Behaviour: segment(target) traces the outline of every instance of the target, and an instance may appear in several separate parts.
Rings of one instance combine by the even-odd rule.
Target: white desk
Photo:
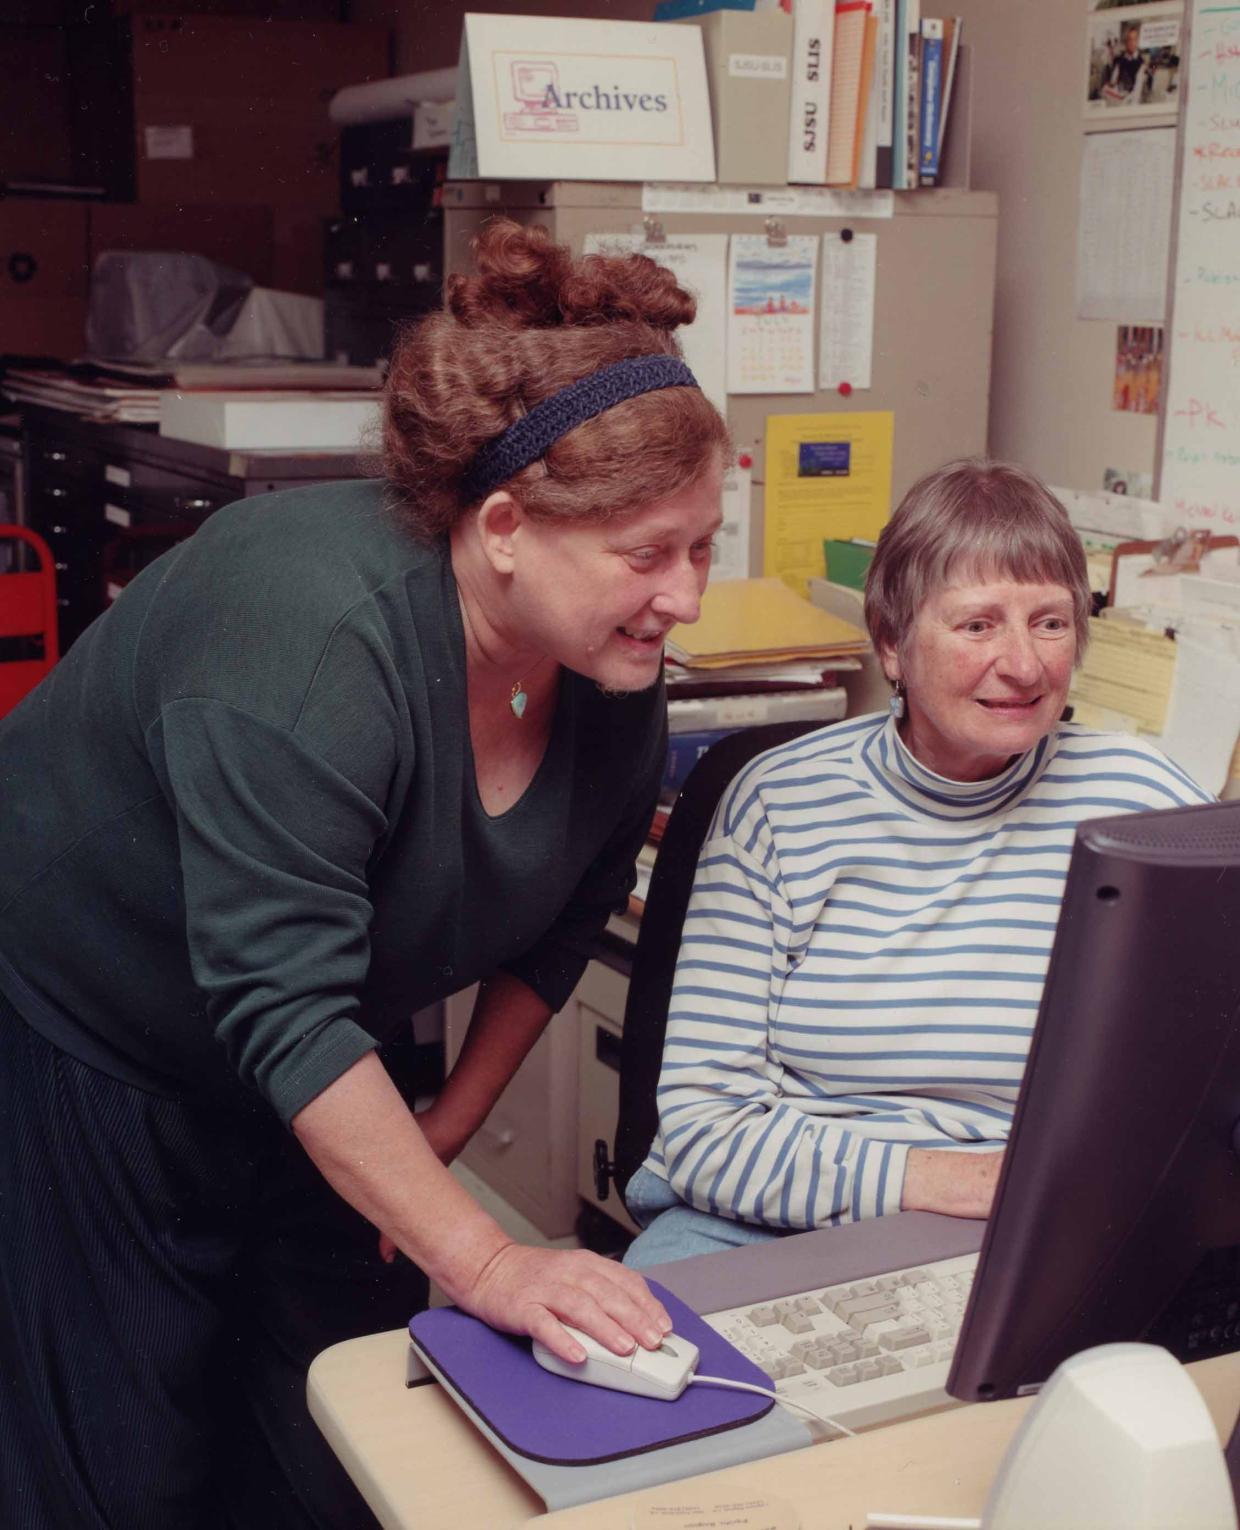
[[[671,1503],[730,1494],[782,1499],[794,1506],[802,1530],[858,1530],[871,1510],[978,1517],[993,1476],[1029,1400],[966,1406],[697,1478],[544,1515],[541,1501],[488,1445],[453,1402],[436,1384],[405,1388],[407,1333],[397,1330],[338,1344],[315,1359],[308,1377],[309,1409],[386,1530],[504,1530],[536,1520],[548,1530],[633,1530],[633,1512],[639,1503]],[[666,1266],[655,1274],[702,1312],[808,1288],[807,1265],[826,1283],[867,1273],[859,1266],[895,1241],[915,1234],[915,1262],[978,1245],[980,1226],[916,1215],[878,1220],[856,1238],[840,1239],[838,1233],[817,1233],[786,1240],[779,1264],[787,1273],[782,1293],[770,1287],[772,1262],[756,1248]],[[1225,1443],[1240,1405],[1239,1352],[1190,1367]]]

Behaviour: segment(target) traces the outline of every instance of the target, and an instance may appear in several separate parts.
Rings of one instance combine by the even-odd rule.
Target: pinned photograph
[[[1183,5],[1176,3],[1139,5],[1108,5],[1097,8],[1087,17],[1087,61],[1084,111],[1087,120],[1099,125],[1134,119],[1146,121],[1173,120],[1177,109]]]
[[[1161,393],[1163,347],[1163,329],[1157,326],[1120,326],[1118,330],[1112,407],[1116,410],[1154,415],[1158,412]]]
[[[1153,497],[1153,475],[1146,471],[1136,470],[1128,471],[1108,467],[1104,471],[1102,488],[1105,492],[1148,499]]]

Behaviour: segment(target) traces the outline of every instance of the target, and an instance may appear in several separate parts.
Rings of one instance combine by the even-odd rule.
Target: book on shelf
[[[904,165],[905,169],[904,189],[915,189],[918,184],[918,158],[920,141],[921,61],[920,6],[915,23],[910,25],[906,35],[906,108]]]
[[[792,184],[825,184],[827,174],[828,130],[830,111],[835,18],[834,0],[791,0],[793,23],[792,70],[789,124],[788,180]]]
[[[944,21],[940,18],[925,17],[921,23],[921,52],[919,116],[918,180],[921,186],[934,186],[939,172],[940,118],[942,99],[944,36]]]
[[[830,119],[826,179],[828,185],[848,188],[856,186],[866,106],[868,101],[867,59],[872,68],[873,31],[870,0],[837,0],[836,8]]]
[[[872,92],[872,107],[871,116],[875,123],[874,144],[874,188],[885,189],[893,187],[892,174],[894,111],[896,0],[875,0],[874,11],[878,19],[878,31]]]
[[[938,128],[938,162],[941,170],[943,153],[953,89],[956,77],[963,18],[956,16],[944,18],[943,76]]]
[[[874,186],[874,148],[866,143],[867,126],[871,116],[870,104],[874,93],[874,72],[879,30],[879,22],[871,7],[867,13],[861,68],[852,172],[851,188],[856,189],[863,185],[862,176],[866,177],[865,185]]]
[[[895,0],[894,57],[892,186],[896,189],[906,189],[915,182],[916,168],[915,150],[916,140],[916,55],[920,34],[920,0]],[[914,158],[910,167],[910,141],[914,147]],[[915,178],[910,182],[910,172]]]

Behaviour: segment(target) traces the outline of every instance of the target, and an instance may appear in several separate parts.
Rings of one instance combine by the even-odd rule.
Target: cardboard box
[[[716,160],[716,180],[721,184],[762,186],[787,184],[793,21],[784,11],[759,12],[718,10],[676,24],[693,25],[702,31],[709,87]]]
[[[133,18],[133,97],[139,203],[256,203],[324,215],[337,209],[338,131],[327,115],[331,97],[345,85],[387,76],[390,38],[386,28],[354,24],[287,21],[259,22],[215,16],[141,16]]]

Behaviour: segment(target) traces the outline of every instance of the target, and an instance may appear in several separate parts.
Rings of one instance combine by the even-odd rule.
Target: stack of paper
[[[868,650],[868,638],[859,628],[824,611],[797,595],[779,578],[728,580],[709,587],[703,599],[700,620],[692,626],[676,626],[669,635],[666,649],[670,658],[690,671],[716,673],[728,668],[739,668],[750,674],[780,668],[815,667],[818,673],[837,660],[859,656]]]
[[[6,368],[0,387],[5,395],[15,401],[58,410],[101,423],[152,423],[158,419],[158,392],[141,385],[134,385],[56,367],[40,365]]]
[[[5,369],[0,389],[16,401],[69,412],[100,423],[157,423],[160,419],[160,389],[200,392],[211,390],[243,391],[280,389],[315,395],[326,393],[373,394],[382,385],[382,371],[376,367],[359,367],[323,362],[183,362],[173,358],[154,361],[108,361],[89,359],[71,363],[41,362],[36,365],[14,365]]]

